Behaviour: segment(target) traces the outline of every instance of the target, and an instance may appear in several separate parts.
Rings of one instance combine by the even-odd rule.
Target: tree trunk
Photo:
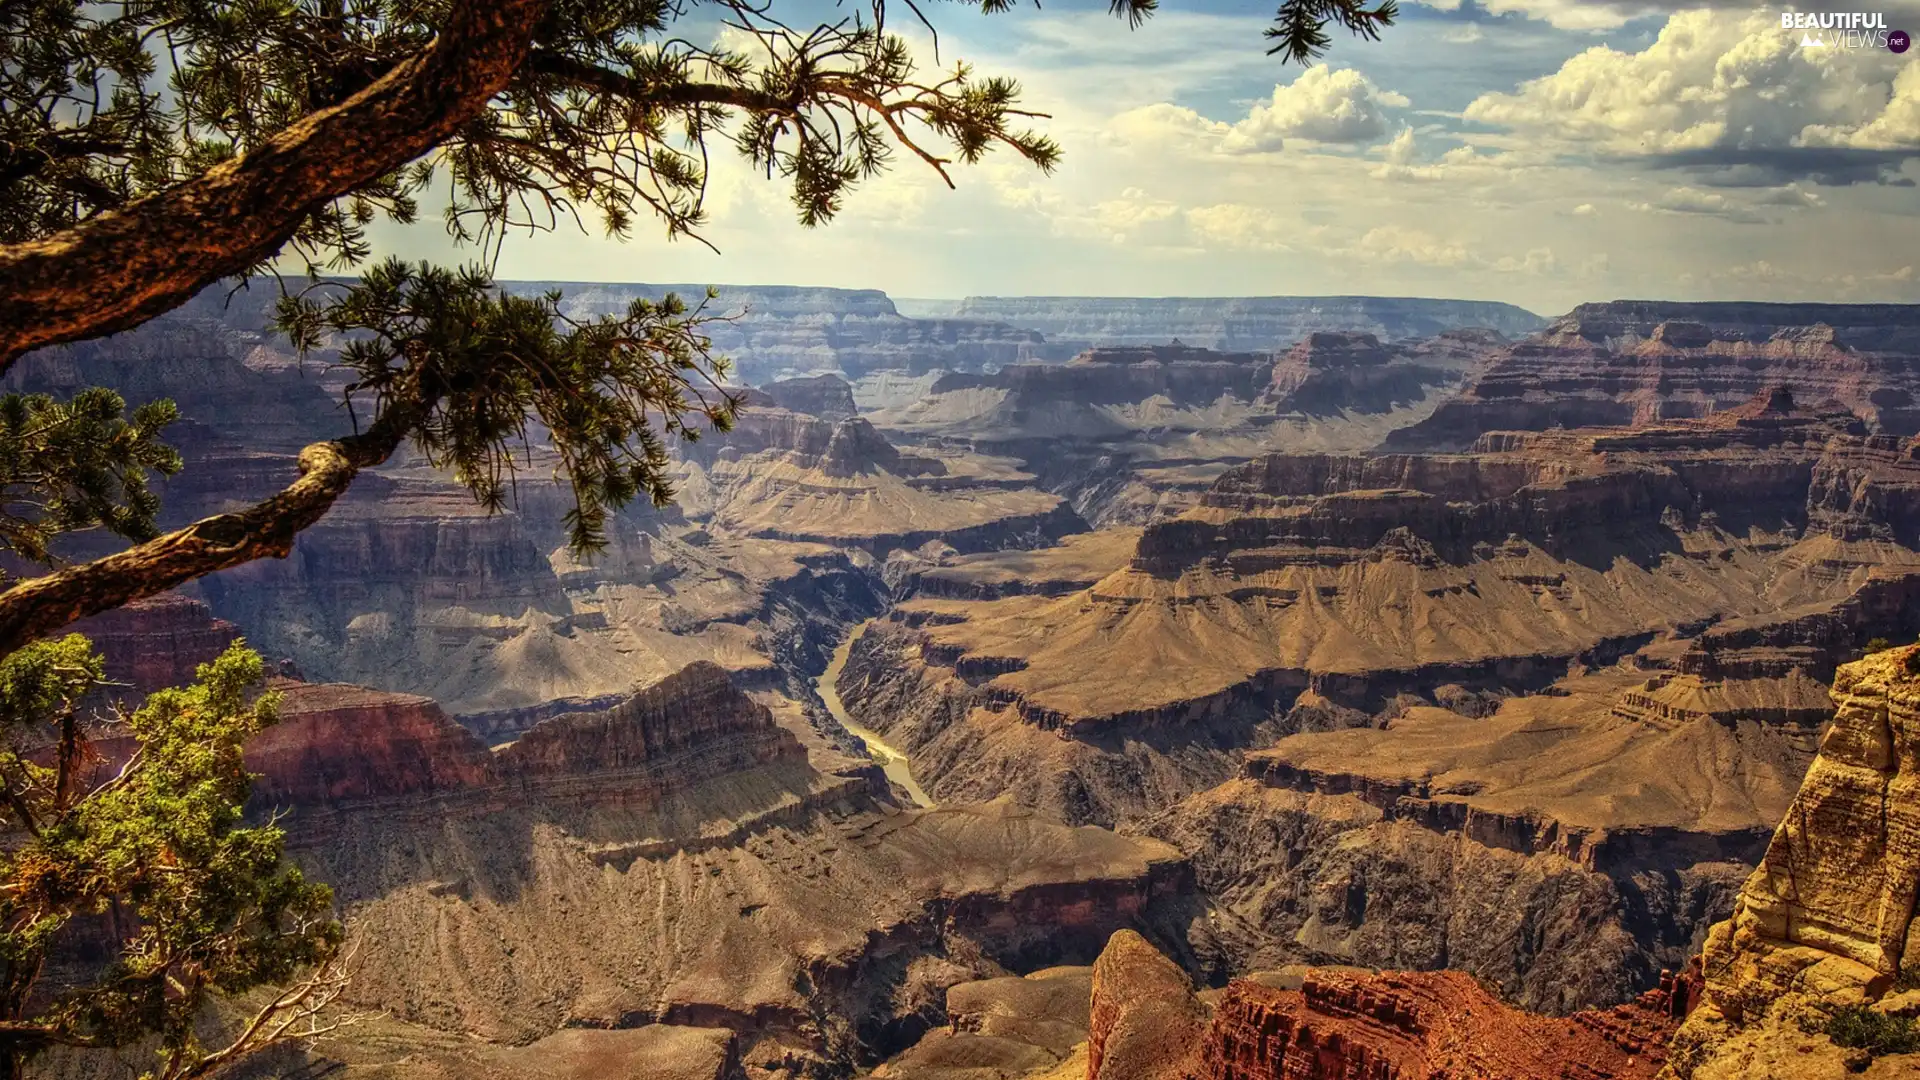
[[[253,151],[165,191],[100,214],[49,238],[0,248],[0,373],[33,348],[126,330],[184,302],[201,289],[275,255],[307,215],[343,194],[411,162],[438,145],[487,107],[527,56],[534,29],[545,14],[549,0],[459,0],[432,44],[338,106],[314,112],[287,127]]]

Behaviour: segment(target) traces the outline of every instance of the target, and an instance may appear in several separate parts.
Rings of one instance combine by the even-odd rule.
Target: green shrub
[[[1828,1019],[1824,1028],[1825,1034],[1841,1047],[1864,1050],[1874,1056],[1920,1052],[1920,1026],[1912,1017],[1895,1017],[1876,1012],[1862,1004],[1838,1009]]]

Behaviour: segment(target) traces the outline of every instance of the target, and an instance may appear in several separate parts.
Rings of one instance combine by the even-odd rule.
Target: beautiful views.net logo
[[[1781,29],[1801,32],[1800,46],[1809,48],[1887,49],[1896,53],[1905,53],[1912,42],[1906,31],[1889,28],[1884,12],[1781,12],[1780,17]]]

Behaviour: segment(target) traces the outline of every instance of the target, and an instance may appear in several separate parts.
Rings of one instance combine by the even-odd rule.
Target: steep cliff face
[[[1731,919],[1714,927],[1703,953],[1706,1005],[1687,1021],[1675,1041],[1673,1076],[1701,1080],[1732,1078],[1838,1077],[1863,1071],[1876,1076],[1910,1075],[1920,1067],[1920,1038],[1910,1029],[1920,1005],[1908,988],[1920,973],[1920,928],[1915,899],[1920,892],[1920,649],[1910,647],[1882,652],[1842,668],[1833,689],[1837,710],[1820,752],[1757,869],[1743,888]],[[1894,1037],[1835,1044],[1834,1016],[1850,1009]]]
[[[260,775],[253,794],[258,805],[336,807],[380,803],[404,806],[410,799],[437,796],[480,797],[510,789],[590,802],[599,795],[630,801],[657,801],[708,779],[806,758],[799,741],[775,723],[769,709],[735,688],[726,670],[705,661],[694,663],[602,711],[566,713],[536,723],[497,752],[427,698],[343,684],[276,681],[281,720],[247,745],[247,764]]]
[[[1318,331],[1360,331],[1388,339],[1423,337],[1461,328],[1489,327],[1512,337],[1538,330],[1546,320],[1511,305],[1485,302],[1379,297],[1137,298],[1073,297],[968,297],[951,310],[955,317],[994,320],[1043,333],[1049,341],[1078,347],[1163,344],[1175,338],[1193,345],[1226,350],[1274,350]]]
[[[492,779],[493,763],[485,745],[451,719],[431,699],[341,684],[278,682],[273,687],[281,696],[280,722],[248,742],[245,755],[248,768],[257,774],[252,801],[258,807],[320,806],[450,793],[482,787]]]
[[[1799,305],[1622,302],[1582,305],[1535,337],[1512,346],[1463,392],[1424,420],[1389,435],[1389,448],[1462,448],[1484,432],[1639,423],[1678,417],[1700,417],[1737,405],[1768,385],[1790,384],[1804,402],[1833,398],[1883,432],[1909,436],[1920,428],[1920,305]]]

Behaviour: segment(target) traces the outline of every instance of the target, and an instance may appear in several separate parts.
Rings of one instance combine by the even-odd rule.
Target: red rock
[[[1191,982],[1181,970],[1134,931],[1116,931],[1093,967],[1087,1080],[1179,1080],[1190,1075],[1207,1028],[1206,1011],[1194,994]]]
[[[156,690],[192,683],[197,667],[215,659],[240,636],[237,626],[213,616],[202,602],[176,593],[163,593],[75,623],[67,630],[87,635],[103,658],[107,681],[121,685],[110,688],[113,695],[135,701]]]
[[[574,796],[653,799],[706,778],[783,760],[804,761],[806,752],[792,735],[776,725],[769,711],[733,686],[723,668],[699,661],[607,710],[560,715],[536,724],[517,741],[495,752],[428,698],[343,684],[274,683],[281,696],[280,722],[248,743],[247,766],[257,773],[254,800],[263,805],[325,805],[516,786],[563,790]]]
[[[270,805],[328,803],[447,791],[485,783],[490,776],[490,753],[482,742],[447,716],[432,699],[347,685],[275,682],[281,697],[279,723],[248,742],[245,757],[248,768],[258,774],[253,799]]]

